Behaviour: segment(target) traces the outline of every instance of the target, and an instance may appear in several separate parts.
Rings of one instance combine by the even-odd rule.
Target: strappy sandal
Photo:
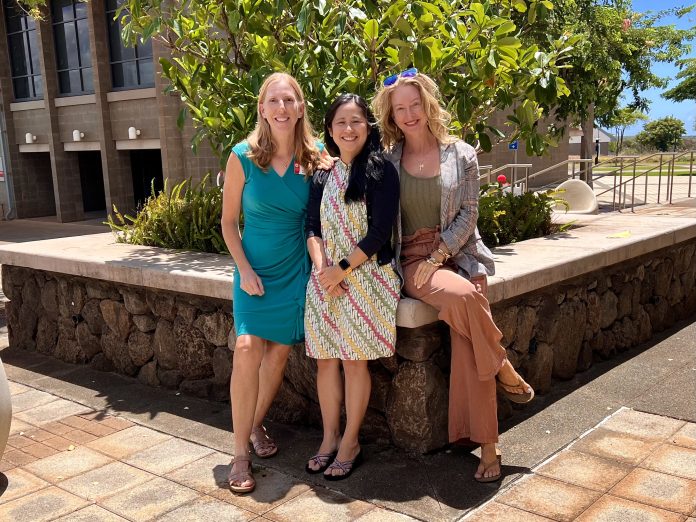
[[[516,384],[512,385],[501,382],[497,377],[496,380],[496,387],[504,396],[514,403],[523,404],[530,402],[534,397],[534,389],[519,376]]]
[[[252,466],[250,456],[242,455],[233,458],[230,464],[230,471],[227,478],[229,487],[232,492],[242,494],[252,492],[257,485],[252,473]],[[243,462],[248,462],[248,469],[241,471],[234,471],[234,465]],[[248,481],[252,483],[247,486],[240,485]]]
[[[362,453],[361,449],[354,459],[345,461],[334,460],[330,466],[329,465],[324,473],[324,479],[331,481],[340,481],[348,478],[352,473],[363,461]],[[339,469],[344,473],[337,475],[333,475],[331,472],[335,469]]]
[[[308,463],[305,468],[305,471],[310,474],[317,474],[322,473],[326,470],[337,455],[337,451],[329,453],[319,453],[315,455],[310,458]],[[310,467],[309,463],[312,463],[319,466],[318,468],[314,468]]]
[[[481,460],[480,462],[483,466],[482,476],[477,478],[474,474],[474,480],[480,483],[489,483],[499,481],[502,477],[502,457],[499,449],[496,448],[496,460],[492,462],[486,463]],[[484,476],[487,470],[491,467],[497,463],[500,470],[498,474],[488,477]]]
[[[259,426],[252,429],[251,435],[254,436],[255,440],[249,440],[252,444],[256,456],[260,458],[269,458],[277,454],[278,448],[275,442],[267,433],[265,427]]]

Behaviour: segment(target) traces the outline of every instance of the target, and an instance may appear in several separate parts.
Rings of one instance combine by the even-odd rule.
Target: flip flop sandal
[[[363,461],[362,451],[360,450],[354,459],[346,461],[340,461],[336,459],[326,470],[330,472],[335,469],[340,469],[343,473],[338,475],[332,475],[334,474],[324,472],[324,478],[329,481],[340,481],[348,478],[352,473]]]
[[[503,395],[511,401],[518,404],[524,404],[530,402],[534,397],[534,390],[523,380],[520,377],[515,385],[511,385],[503,383],[498,379],[496,377],[496,387]],[[516,393],[510,390],[519,390],[523,393]]]
[[[305,466],[305,471],[310,474],[317,474],[322,473],[326,470],[337,455],[337,451],[329,453],[319,453],[313,456],[308,461],[320,467],[315,469],[310,467],[309,463]]]
[[[496,475],[488,477],[483,476],[487,470],[491,467],[497,462],[500,469],[502,465],[502,457],[499,450],[496,448],[496,461],[489,463],[485,463],[481,462],[484,466],[482,476],[478,478],[474,476],[475,480],[480,483],[489,483],[499,481],[502,477],[502,470]]]
[[[253,429],[251,433],[255,438],[255,441],[250,439],[256,456],[260,458],[269,458],[277,454],[278,448],[275,442],[267,433],[265,427],[260,426]]]
[[[230,471],[227,478],[229,487],[232,492],[242,494],[251,492],[256,488],[256,483],[251,470],[251,459],[247,456],[237,456],[232,459],[230,466]],[[233,471],[234,465],[241,462],[248,462],[248,469],[241,471]],[[252,483],[247,486],[240,485],[248,481]]]

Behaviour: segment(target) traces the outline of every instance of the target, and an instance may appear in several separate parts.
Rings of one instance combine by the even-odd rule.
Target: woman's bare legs
[[[354,459],[360,450],[358,439],[359,433],[369,401],[371,390],[371,379],[368,368],[367,361],[343,360],[343,366],[345,377],[345,391],[346,425],[337,456],[336,461],[349,461]],[[343,474],[340,469],[333,469],[331,474],[336,475]]]
[[[340,361],[336,359],[317,359],[317,391],[322,415],[323,431],[323,439],[317,454],[329,454],[337,450],[341,440],[340,431],[340,421],[341,405],[343,401],[343,384],[340,372]],[[311,458],[307,465],[314,470],[318,470],[321,466]]]
[[[265,340],[255,336],[247,335],[242,335],[237,338],[233,360],[233,366],[230,387],[233,427],[235,437],[234,456],[244,456],[248,454],[249,439],[251,432],[257,403],[259,388],[259,371],[265,352]],[[245,470],[250,467],[250,463],[243,461],[232,466],[246,466]],[[251,481],[244,481],[240,486],[245,487],[251,485]]]
[[[266,415],[282,383],[283,378],[290,352],[292,346],[266,341],[263,358],[258,373],[259,379],[258,396],[254,415],[253,428],[259,427],[262,425]]]

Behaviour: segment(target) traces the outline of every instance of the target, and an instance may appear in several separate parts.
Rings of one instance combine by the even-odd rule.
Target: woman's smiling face
[[[418,88],[412,85],[399,85],[394,88],[390,98],[392,117],[395,123],[405,136],[421,134],[427,127],[428,123],[421,96]]]
[[[337,109],[330,126],[330,134],[339,149],[341,159],[346,163],[350,163],[359,153],[365,145],[369,133],[368,122],[363,110],[355,102],[351,101],[342,105]]]
[[[263,100],[259,104],[260,113],[267,121],[271,128],[271,132],[287,132],[294,131],[296,125],[299,119],[303,116],[304,108],[304,104],[298,97],[295,91],[289,83],[285,79],[281,79],[269,85]]]

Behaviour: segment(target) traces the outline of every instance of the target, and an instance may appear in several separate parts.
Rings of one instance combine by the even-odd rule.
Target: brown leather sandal
[[[252,473],[252,466],[250,457],[245,455],[241,455],[233,458],[230,465],[230,471],[227,478],[230,490],[233,492],[241,494],[252,492],[256,488],[256,483]],[[248,466],[246,470],[242,470],[234,471],[234,465],[243,462],[247,462]],[[248,481],[252,483],[247,486],[242,486],[243,483]]]
[[[475,480],[480,483],[485,483],[496,482],[502,478],[502,458],[500,450],[496,448],[496,460],[491,462],[485,462],[481,459],[480,463],[483,467],[482,476],[480,477],[473,476]],[[484,476],[486,472],[490,468],[496,464],[497,463],[500,469],[499,473],[495,475],[488,477]]]
[[[534,397],[534,389],[519,376],[516,384],[512,385],[505,383],[496,378],[496,387],[504,396],[514,403],[523,404],[530,402]]]
[[[250,439],[255,453],[260,458],[269,458],[277,454],[278,448],[275,442],[267,433],[265,427],[259,426],[252,429],[251,435],[253,436],[255,440]]]

